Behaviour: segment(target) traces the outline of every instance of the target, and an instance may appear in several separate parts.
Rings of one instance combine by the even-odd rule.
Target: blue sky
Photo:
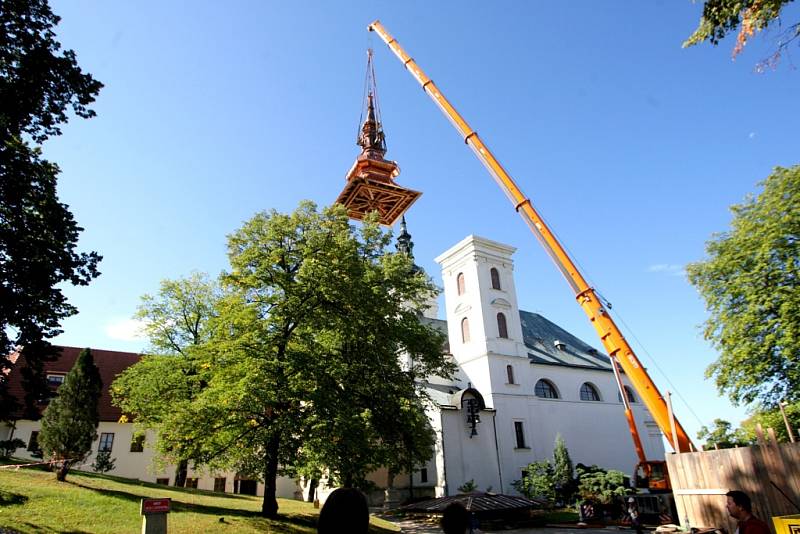
[[[97,118],[70,122],[61,137],[47,141],[44,154],[62,167],[58,191],[83,227],[80,248],[102,253],[101,276],[89,286],[65,290],[81,313],[67,320],[57,344],[140,351],[146,342],[130,338],[129,320],[142,294],[156,292],[160,280],[202,271],[215,274],[226,268],[225,238],[258,210],[290,211],[304,198],[326,205],[336,199],[355,156],[367,47],[373,48],[389,158],[401,164],[400,184],[424,192],[407,216],[418,264],[439,281],[434,257],[470,233],[516,246],[516,282],[521,308],[543,314],[595,346],[601,346],[564,280],[475,157],[424,93],[377,36],[366,31],[369,21],[380,19],[483,138],[554,229],[590,280],[613,305],[659,388],[679,391],[688,404],[676,400],[675,411],[691,435],[718,416],[737,422],[746,414],[721,397],[702,374],[717,354],[700,336],[705,307],[682,273],[685,264],[704,258],[704,241],[729,226],[729,206],[742,200],[776,166],[797,164],[798,73],[787,59],[774,72],[755,74],[753,64],[767,55],[771,37],[757,37],[734,62],[730,57],[733,41],[683,50],[680,44],[696,27],[703,4],[679,0],[644,2],[385,2],[100,2],[57,0],[52,7],[63,18],[57,33],[64,46],[76,50],[81,66],[105,84],[96,104]],[[785,20],[800,20],[800,6],[790,6]]]

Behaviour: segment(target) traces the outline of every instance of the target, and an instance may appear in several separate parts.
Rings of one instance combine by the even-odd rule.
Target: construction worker
[[[726,494],[726,507],[731,517],[735,518],[738,522],[735,534],[770,534],[770,531],[766,523],[752,515],[751,501],[750,497],[745,493],[734,489]]]
[[[637,534],[642,534],[643,530],[641,522],[641,517],[639,512],[638,505],[634,497],[629,497],[627,501],[628,502],[627,509],[627,514],[629,515],[631,522],[631,528],[635,529]]]

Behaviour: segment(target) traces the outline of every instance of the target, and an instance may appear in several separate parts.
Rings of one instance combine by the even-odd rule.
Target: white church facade
[[[453,381],[430,376],[425,385],[434,403],[428,413],[437,438],[432,458],[411,476],[394,477],[395,498],[454,495],[466,483],[472,481],[479,491],[517,494],[512,485],[530,462],[551,458],[557,434],[565,439],[574,463],[594,464],[631,474],[637,461],[609,358],[539,314],[519,310],[514,281],[513,247],[470,235],[435,259],[442,267],[446,320],[439,319],[437,306],[433,303],[422,319],[447,333],[449,350],[458,369]],[[105,386],[100,402],[101,421],[93,451],[83,468],[88,469],[98,450],[109,450],[117,465],[109,474],[164,484],[174,479],[175,467],[154,465],[151,434],[144,443],[136,442],[132,426],[111,403],[108,387],[118,373],[139,360],[139,355],[92,349]],[[199,489],[263,495],[263,483],[237,477],[235,473],[209,473],[201,469],[189,472],[190,485]],[[661,433],[635,392],[626,387],[648,458],[663,459],[665,453]],[[13,427],[0,422],[0,440],[17,437],[27,444],[13,455],[34,460],[39,421],[18,420]],[[62,348],[62,358],[45,365],[54,389],[75,361],[79,348]],[[279,498],[306,498],[306,486],[299,481],[280,479],[278,486]],[[369,476],[379,489],[369,496],[373,504],[379,504],[389,481],[384,470]],[[330,490],[319,489],[321,501]]]
[[[429,413],[438,437],[435,454],[422,471],[414,473],[413,487],[427,487],[436,496],[451,495],[470,480],[480,489],[515,495],[513,486],[530,462],[551,458],[557,434],[564,438],[574,463],[594,464],[632,474],[637,460],[609,358],[539,314],[519,310],[514,281],[513,247],[470,235],[435,259],[442,267],[446,321],[437,320],[435,307],[429,311],[427,320],[447,331],[450,352],[459,369],[454,381],[429,379],[428,391],[438,406]],[[648,458],[663,459],[665,454],[661,431],[629,384],[625,387]]]

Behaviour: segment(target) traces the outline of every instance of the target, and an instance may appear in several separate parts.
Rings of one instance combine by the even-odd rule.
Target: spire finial
[[[386,148],[385,137],[380,119],[380,111],[378,106],[377,87],[374,69],[372,50],[369,48],[368,53],[367,70],[365,84],[366,99],[365,104],[367,112],[365,121],[361,126],[359,135],[357,140],[357,144],[362,147],[362,154],[371,159],[382,160],[386,152]]]

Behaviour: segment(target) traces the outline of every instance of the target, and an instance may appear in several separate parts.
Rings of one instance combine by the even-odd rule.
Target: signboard
[[[171,500],[170,498],[163,498],[159,499],[142,499],[141,504],[141,515],[150,514],[166,513],[170,512]]]
[[[773,523],[777,534],[800,534],[800,515],[790,515],[788,516],[782,516],[772,517]]]

